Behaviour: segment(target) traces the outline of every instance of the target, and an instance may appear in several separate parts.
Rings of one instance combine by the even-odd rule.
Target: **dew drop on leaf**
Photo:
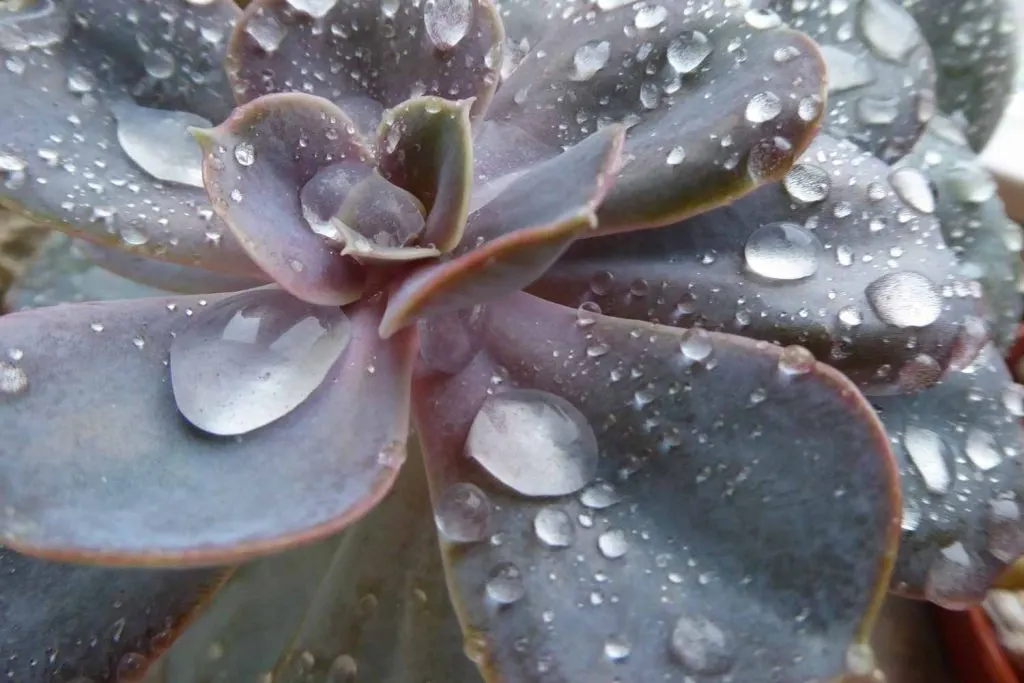
[[[748,238],[744,247],[744,256],[747,267],[754,273],[770,280],[796,280],[809,277],[817,271],[822,247],[818,239],[813,233],[794,223],[776,222],[759,227]]]
[[[491,571],[485,585],[485,591],[488,598],[499,605],[509,605],[519,601],[524,597],[526,592],[520,569],[515,564],[508,562],[497,564]]]
[[[556,548],[567,547],[573,544],[575,534],[572,520],[566,512],[556,507],[548,506],[540,509],[534,517],[533,526],[536,537],[545,545]]]
[[[610,43],[606,41],[589,41],[578,47],[573,56],[573,72],[569,77],[575,81],[586,81],[590,79],[607,64],[610,56]]]
[[[554,496],[574,493],[582,488],[595,477],[598,458],[598,448],[595,435],[587,420],[573,405],[563,398],[543,391],[528,389],[513,389],[487,397],[473,421],[465,444],[466,453],[501,483],[524,496]]]
[[[698,616],[683,616],[676,621],[670,636],[670,650],[672,655],[684,669],[693,673],[708,675],[725,673],[732,667],[735,656],[729,637],[724,630],[706,618]]]
[[[159,110],[142,107],[123,100],[112,104],[111,108],[117,122],[117,139],[122,149],[132,161],[148,174],[161,181],[172,182],[202,188],[202,149],[188,131],[189,127],[208,128],[213,125],[209,120],[189,112]]]
[[[867,298],[879,319],[888,324],[903,328],[908,327],[925,327],[935,322],[941,314],[942,302],[941,295],[931,280],[924,275],[913,271],[897,271],[882,275],[867,286],[866,291]]]
[[[425,30],[429,38],[438,49],[449,50],[457,45],[467,35],[472,19],[473,8],[470,0],[426,0],[423,12]]]
[[[435,523],[443,539],[455,543],[472,543],[482,541],[488,534],[493,506],[486,494],[478,487],[470,483],[460,482],[451,485],[441,494],[435,506]]]

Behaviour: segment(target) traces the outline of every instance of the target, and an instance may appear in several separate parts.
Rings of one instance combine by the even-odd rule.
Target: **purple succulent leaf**
[[[232,95],[220,67],[229,30],[240,11],[228,0],[200,4],[103,0],[42,1],[22,11],[0,9],[0,46],[8,51],[0,77],[0,90],[17,101],[0,109],[0,202],[64,231],[136,253],[243,277],[262,274],[213,215],[201,186],[200,151],[184,127],[223,118],[231,111]]]
[[[911,153],[900,162],[899,166],[916,167],[925,173],[936,192],[936,214],[946,242],[956,256],[963,276],[980,282],[984,292],[984,305],[992,339],[1005,351],[1015,339],[1024,307],[1018,286],[1022,273],[1021,255],[1022,235],[1020,226],[1008,218],[1002,200],[998,197],[996,182],[970,148],[964,135],[952,121],[942,116],[935,116]]]
[[[872,398],[872,402],[884,424],[900,468],[903,491],[902,536],[892,587],[898,593],[928,599],[955,610],[980,601],[1004,568],[1024,553],[1024,472],[1020,458],[1024,445],[1020,421],[1024,413],[1024,388],[1014,382],[998,349],[989,344],[967,369],[947,373],[938,385],[914,395]]]
[[[165,261],[156,260],[140,255],[82,240],[76,240],[75,246],[85,258],[98,266],[127,279],[169,292],[185,294],[204,294],[239,291],[267,284],[269,278],[265,276],[260,278],[236,276],[196,267]]]
[[[174,336],[202,336],[189,330],[192,324],[208,326],[207,310],[235,294],[59,306],[9,315],[0,318],[0,348],[5,350],[0,438],[0,494],[6,509],[0,520],[0,538],[11,547],[44,557],[115,564],[184,565],[235,562],[327,536],[362,515],[387,492],[405,455],[412,334],[403,334],[383,343],[376,332],[382,305],[372,300],[347,309],[350,341],[320,387],[290,413],[252,433],[222,439],[188,425],[177,407],[168,366]],[[236,345],[252,360],[245,373],[258,361],[285,393],[304,357],[293,357],[316,330],[316,320],[307,318],[276,337],[263,333],[261,316],[272,326],[282,319],[269,308],[244,308],[225,326],[221,340],[211,339],[210,353],[225,353],[219,345]],[[241,381],[227,365],[219,382]],[[267,407],[253,401],[253,411]]]
[[[1019,64],[1020,16],[1013,0],[993,0],[986,2],[963,2],[949,3],[942,0],[901,0],[901,4],[915,19],[934,54],[938,73],[937,93],[939,110],[955,117],[964,127],[972,148],[977,151],[982,150],[995,130],[1012,96],[1017,90],[1016,80]]]
[[[99,266],[85,256],[81,246],[86,243],[55,231],[40,245],[35,256],[5,293],[0,311],[4,312],[86,301],[125,299],[166,296],[168,292],[129,280]]]
[[[842,671],[850,645],[859,654],[886,589],[898,533],[899,479],[880,423],[852,383],[799,348],[784,349],[736,336],[669,328],[573,311],[520,293],[485,308],[476,324],[484,348],[456,375],[422,366],[413,382],[414,413],[422,444],[454,602],[480,668],[490,680],[547,682],[604,679],[665,680],[686,675],[741,680],[822,680]]]
[[[587,138],[560,155],[538,165],[517,179],[489,203],[479,208],[470,216],[463,242],[454,252],[451,260],[425,266],[407,276],[390,296],[379,330],[385,338],[419,318],[457,311],[522,289],[542,274],[574,240],[597,225],[595,210],[605,196],[618,168],[624,133],[620,126],[610,126]]]
[[[716,0],[674,0],[621,5],[611,9],[576,14],[569,23],[555,22],[551,33],[538,43],[499,89],[488,115],[490,120],[516,127],[553,149],[574,144],[608,122],[622,122],[631,127],[625,144],[623,169],[599,212],[602,233],[662,225],[718,206],[765,182],[780,177],[808,143],[821,115],[825,84],[825,67],[815,44],[805,36],[782,26],[777,16],[743,10],[742,4]]]
[[[498,13],[489,0],[425,0],[421,3],[368,0],[290,3],[286,0],[256,0],[249,5],[234,31],[225,64],[240,103],[266,94],[285,91],[304,91],[330,99],[348,111],[364,130],[374,130],[384,110],[416,96],[433,95],[454,100],[474,99],[471,118],[478,119],[486,109],[496,87],[504,37]]]
[[[470,115],[471,101],[452,102],[439,97],[422,97],[409,100],[386,112],[378,133],[378,166],[383,177],[392,183],[412,193],[423,205],[427,213],[425,230],[418,242],[436,247],[440,252],[449,252],[458,245],[463,236],[473,182],[473,154]]]
[[[359,678],[390,683],[419,683],[424,680],[463,683],[482,682],[478,673],[464,651],[462,634],[449,599],[422,459],[417,452],[403,468],[390,494],[363,519],[344,531],[337,552],[303,620],[273,670],[274,680],[283,683],[303,683],[310,680],[346,680],[345,675],[357,669]]]
[[[315,232],[305,215],[300,191],[324,169],[342,164],[370,173],[373,168],[372,154],[346,114],[325,99],[300,93],[266,95],[236,109],[226,121],[212,130],[194,131],[204,151],[203,171],[204,181],[215,211],[231,228],[248,254],[279,284],[299,299],[322,305],[345,305],[361,296],[365,274],[359,263],[341,255],[339,247]]]
[[[0,672],[9,680],[24,683],[89,680],[98,683],[115,683],[139,675],[165,650],[223,582],[224,570],[152,571],[143,572],[55,563],[24,556],[0,545],[0,572],[3,576],[0,592],[3,619],[0,623]]]
[[[937,381],[946,367],[966,364],[986,341],[978,301],[981,289],[964,276],[943,240],[926,177],[914,170],[894,170],[848,143],[820,134],[781,183],[764,187],[729,205],[670,227],[629,235],[612,236],[578,243],[530,289],[539,296],[567,305],[596,304],[607,315],[686,327],[697,326],[785,344],[800,344],[853,379],[864,391],[874,394],[917,390]]]
[[[755,0],[752,6],[776,11],[794,28],[805,32],[818,42],[828,70],[828,105],[823,126],[834,137],[848,139],[890,164],[903,156],[913,147],[936,108],[936,73],[932,53],[912,16],[894,0],[856,0],[844,3],[809,4],[800,0]]]

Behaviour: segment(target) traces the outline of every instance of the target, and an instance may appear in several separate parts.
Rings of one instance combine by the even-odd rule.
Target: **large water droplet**
[[[939,435],[930,430],[910,425],[906,430],[903,439],[905,448],[913,464],[920,474],[927,489],[931,492],[937,494],[944,494],[950,489],[951,475],[946,460],[946,446]]]
[[[473,9],[470,0],[427,0],[423,9],[424,25],[428,36],[435,46],[443,50],[450,50],[467,36],[472,18]]]
[[[602,555],[609,559],[615,559],[620,558],[625,555],[628,550],[629,545],[625,532],[620,529],[611,529],[599,535],[598,540],[598,548]]]
[[[885,323],[899,327],[925,327],[935,322],[941,314],[942,301],[941,294],[932,282],[925,275],[912,271],[899,271],[885,274],[874,281],[866,287],[866,295],[877,316]]]
[[[744,255],[747,266],[753,272],[762,277],[774,280],[795,280],[809,277],[816,272],[822,248],[820,241],[812,233],[794,223],[779,222],[768,224],[757,229],[748,237],[744,247]]]
[[[555,507],[545,507],[537,512],[533,524],[536,537],[545,544],[552,547],[567,547],[572,545],[575,533],[573,523],[569,515],[564,511]]]
[[[918,168],[908,167],[903,167],[893,171],[889,176],[889,181],[899,198],[910,207],[921,213],[930,214],[935,211],[935,199],[926,176]]]
[[[698,616],[692,617],[684,616],[677,620],[670,637],[670,645],[671,653],[684,668],[694,673],[708,675],[725,673],[732,667],[735,657],[729,638],[725,631],[706,618]]]
[[[286,36],[286,28],[274,17],[265,11],[259,9],[250,19],[245,27],[245,33],[252,37],[259,46],[267,53],[272,53],[276,51]]]
[[[786,166],[791,163],[793,156],[793,148],[791,142],[785,138],[775,136],[757,141],[752,146],[747,157],[746,169],[750,177],[757,182],[763,182],[774,177]]]
[[[782,102],[778,95],[770,91],[764,91],[755,94],[750,98],[745,109],[745,116],[747,120],[753,123],[762,123],[770,121],[778,116],[782,110]]]
[[[188,112],[157,110],[138,106],[127,101],[113,103],[111,109],[117,121],[117,138],[122,149],[142,170],[159,180],[178,183],[199,188],[203,188],[202,169],[202,149],[188,131],[189,127],[208,128],[212,126],[211,122],[197,115]]]
[[[476,460],[495,478],[518,493],[528,496],[553,496],[569,494],[581,489],[595,477],[598,458],[598,448],[595,434],[584,416],[571,403],[560,397],[543,391],[528,389],[512,389],[486,399],[473,421],[465,447],[468,456]]]
[[[986,471],[995,467],[1002,461],[1002,453],[992,434],[985,430],[974,427],[969,430],[966,437],[965,451],[968,457],[975,466],[981,470]]]
[[[701,362],[707,359],[711,354],[713,350],[713,345],[710,335],[706,330],[699,328],[694,328],[684,331],[680,343],[680,350],[685,357],[690,360],[696,362]]]
[[[836,46],[830,45],[823,45],[819,47],[825,62],[828,74],[828,93],[837,94],[865,86],[875,81],[875,75],[869,61],[862,56],[854,54]]]
[[[638,4],[634,19],[634,24],[637,29],[644,30],[654,28],[662,24],[668,16],[668,11],[664,6],[655,4]]]
[[[631,644],[624,636],[612,636],[605,641],[603,650],[606,657],[613,661],[620,661],[626,659],[631,653]]]
[[[525,597],[525,589],[520,569],[514,564],[510,562],[505,562],[499,564],[492,569],[485,585],[486,594],[491,600],[500,605],[510,605]]]
[[[575,52],[573,58],[573,71],[569,78],[575,81],[587,81],[606,65],[610,56],[610,43],[606,41],[595,41],[584,42]]]
[[[289,5],[299,11],[318,19],[322,18],[337,5],[338,0],[287,0]]]
[[[702,66],[711,55],[712,49],[707,35],[699,31],[686,31],[681,33],[669,43],[666,54],[669,65],[679,74],[688,74],[692,73]]]
[[[802,203],[812,203],[822,201],[827,198],[831,187],[831,183],[828,172],[815,165],[801,163],[793,166],[784,176],[783,185],[788,194],[795,200]]]
[[[472,543],[482,541],[488,534],[492,510],[491,501],[480,488],[470,483],[455,483],[447,488],[440,496],[434,510],[436,526],[444,539],[454,543]]]
[[[909,53],[922,41],[917,24],[908,13],[891,0],[865,0],[861,3],[860,20],[860,28],[869,47],[879,56],[885,59],[903,64]]]
[[[194,315],[188,327],[178,334],[170,347],[171,382],[178,408],[187,419],[202,430],[219,435],[242,434],[266,425],[284,416],[301,404],[322,382],[350,340],[350,322],[340,308],[316,306],[301,301],[280,290],[261,289],[236,295],[211,305]]]

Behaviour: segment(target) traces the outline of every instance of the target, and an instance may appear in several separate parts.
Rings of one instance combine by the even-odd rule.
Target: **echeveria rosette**
[[[955,490],[956,503],[941,534],[928,527],[897,548],[902,515],[918,496],[914,453],[900,480],[891,442],[927,393],[878,397],[887,432],[859,390],[893,394],[930,386],[951,367],[970,383],[983,337],[974,323],[976,293],[945,256],[922,174],[894,171],[825,136],[804,151],[824,109],[823,66],[817,46],[782,25],[778,15],[732,2],[600,3],[575,10],[512,2],[500,12],[485,0],[428,0],[426,3],[256,0],[243,14],[215,2],[168,10],[146,2],[143,17],[112,11],[103,29],[81,19],[104,2],[72,3],[73,29],[17,52],[29,66],[65,79],[98,115],[100,146],[121,147],[140,167],[127,183],[140,202],[153,207],[158,198],[186,202],[216,237],[197,247],[197,223],[165,220],[162,234],[122,232],[120,241],[170,261],[149,274],[129,260],[110,260],[111,267],[177,289],[221,292],[27,310],[0,320],[0,514],[1,537],[17,549],[52,559],[155,567],[230,564],[278,552],[245,568],[165,663],[195,672],[197,638],[285,650],[277,660],[231,661],[254,675],[272,670],[275,681],[360,674],[462,680],[467,675],[431,530],[428,498],[440,533],[446,573],[466,652],[490,681],[575,681],[599,671],[610,678],[823,679],[844,671],[867,676],[875,668],[866,644],[898,552],[897,587],[947,602],[969,599],[1018,548],[1013,452],[1018,435],[1004,413],[994,417],[981,466],[986,483]],[[845,305],[876,312],[857,334],[820,330],[801,321],[834,315],[847,323],[822,278],[797,278],[782,304],[785,325],[701,330],[690,306],[655,315],[651,274],[706,218],[694,216],[768,182],[784,178],[706,216],[717,243],[701,255],[707,270],[666,269],[664,288],[702,283],[720,255],[741,247],[757,212],[803,221],[804,233],[832,225],[836,238],[865,241],[859,260],[830,240]],[[163,126],[157,111],[138,104],[177,109],[202,146],[202,176],[211,204],[193,199],[196,164],[169,169],[141,160],[113,138]],[[227,75],[239,107],[217,109],[166,73],[165,51],[195,81],[194,55],[172,53],[165,24],[181,25],[207,42],[195,55],[226,55]],[[61,191],[27,193],[32,181],[75,178],[77,157],[52,166],[4,167],[14,198],[53,211]],[[282,609],[263,588],[268,572],[283,572],[311,607]],[[117,241],[105,204],[72,204],[99,242]],[[47,120],[13,122],[20,138],[0,151],[25,160]],[[418,580],[413,601],[391,600],[375,622],[366,615],[365,588],[392,599]],[[635,277],[607,277],[601,259],[627,254],[626,267],[653,266]],[[216,621],[226,612],[274,626],[258,633]],[[192,600],[153,612],[153,620],[182,624]],[[405,465],[410,418],[415,420],[424,454]],[[759,299],[778,285],[762,272],[742,281]],[[601,296],[628,280],[600,314],[577,285]],[[948,410],[957,410],[959,374],[934,388],[951,387]],[[401,571],[379,573],[390,552],[402,552]],[[960,551],[970,571],[949,572],[945,561]],[[19,655],[39,648],[34,634],[14,642]],[[820,298],[821,308],[808,317],[794,302]],[[95,79],[90,89],[75,77],[78,59]],[[212,103],[226,92],[223,75],[213,73]],[[231,38],[203,22],[222,13]],[[981,521],[976,511],[993,498],[998,514]],[[550,286],[576,267],[564,292]],[[517,291],[528,287],[570,308]],[[624,237],[607,234],[671,224]],[[182,573],[182,596],[197,592]],[[628,261],[634,243],[647,258]],[[194,267],[224,272],[197,278]]]

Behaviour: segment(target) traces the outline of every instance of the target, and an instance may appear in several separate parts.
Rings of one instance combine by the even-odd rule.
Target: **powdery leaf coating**
[[[853,379],[864,392],[875,393],[914,391],[936,382],[947,366],[967,363],[984,342],[984,329],[978,329],[980,288],[964,275],[942,238],[938,221],[931,213],[933,199],[926,180],[918,173],[903,177],[851,144],[820,134],[781,183],[760,189],[729,205],[664,229],[589,240],[574,245],[563,259],[530,288],[533,293],[572,307],[591,301],[608,315],[685,327],[699,326],[785,344],[800,344]]]
[[[424,370],[414,382],[414,408],[436,507],[443,492],[460,481],[477,485],[494,504],[486,536],[476,543],[444,544],[453,596],[474,657],[488,680],[566,681],[618,675],[650,680],[687,675],[728,675],[737,680],[773,680],[776,662],[794,679],[825,679],[843,670],[848,646],[864,637],[888,583],[888,554],[895,551],[898,479],[881,426],[849,382],[825,366],[792,362],[798,353],[728,335],[680,330],[587,315],[519,293],[484,310],[478,329],[484,349],[457,374]],[[600,452],[597,479],[577,497],[526,498],[509,491],[463,454],[463,442],[484,399],[515,388],[537,390],[565,398],[583,413],[596,433]],[[516,452],[506,457],[534,458],[538,452]]]

